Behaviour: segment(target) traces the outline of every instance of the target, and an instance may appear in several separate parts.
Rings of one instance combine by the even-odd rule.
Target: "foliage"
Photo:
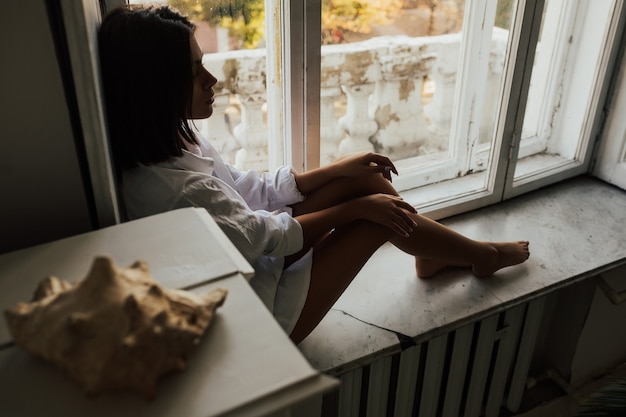
[[[169,0],[169,4],[196,21],[206,21],[213,26],[220,26],[229,29],[230,36],[240,41],[244,48],[256,48],[264,37],[264,0]],[[392,15],[401,9],[403,0],[322,0],[322,11],[323,43],[336,43],[342,41],[344,32],[369,33],[373,24],[381,24],[388,23]]]
[[[236,39],[241,43],[240,47],[251,48],[256,48],[264,38],[265,34],[264,13],[264,0],[169,0],[168,4],[175,8],[195,21],[205,21],[214,26],[220,26],[228,29],[230,36]]]
[[[497,26],[505,29],[509,29],[511,24],[511,18],[513,11],[514,0],[499,0],[497,6],[495,24]]]
[[[340,43],[344,41],[345,35],[350,33],[363,34],[370,33],[373,25],[382,25],[392,22],[394,16],[398,14],[405,7],[427,7],[433,10],[442,6],[442,0],[322,0],[322,44]],[[264,12],[264,0],[168,0],[169,4],[196,21],[205,21],[214,26],[220,26],[228,29],[231,37],[239,42],[239,47],[248,48],[257,48],[265,37]],[[514,0],[499,0],[497,8],[496,25],[505,28],[509,28]],[[455,4],[462,8],[465,0],[456,0]]]
[[[401,0],[322,0],[322,41],[324,44],[335,43],[340,43],[343,39],[343,34],[346,32],[361,33],[366,34],[370,32],[372,24],[385,24],[390,22],[393,15],[401,9],[403,4]]]

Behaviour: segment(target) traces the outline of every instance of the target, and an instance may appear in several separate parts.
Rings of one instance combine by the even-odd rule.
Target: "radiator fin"
[[[412,416],[427,417],[497,417],[504,405],[513,414],[519,408],[526,378],[542,315],[544,299],[540,298],[466,325],[446,334],[439,335],[418,345],[410,347],[394,355],[380,358],[368,365],[340,375],[341,385],[337,411],[339,417],[408,417]]]
[[[367,408],[366,417],[378,417],[387,415],[388,393],[388,388],[390,385],[390,378],[392,361],[392,357],[390,356],[371,364],[369,372],[369,378],[367,402]]]
[[[500,413],[500,411],[506,386],[519,336],[524,313],[526,305],[520,305],[509,310],[505,313],[504,320],[504,326],[499,336],[498,348],[490,384],[485,411],[485,417],[497,417]]]
[[[416,372],[420,362],[421,344],[407,349],[400,353],[398,376],[395,397],[394,417],[411,417],[413,414],[413,407],[415,395],[417,388],[418,371]]]
[[[361,393],[362,367],[345,374],[340,377],[339,415],[343,417],[358,417],[359,413]]]
[[[443,405],[442,416],[457,416],[459,415],[464,389],[471,344],[474,331],[474,325],[468,325],[461,328],[455,332],[454,344],[450,366],[449,375],[445,392],[445,399]]]
[[[471,376],[464,415],[466,417],[478,417],[480,413],[491,360],[491,356],[493,351],[498,319],[498,314],[485,319],[479,323],[478,337],[473,362],[471,369]]]
[[[514,413],[519,409],[532,357],[532,354],[536,341],[545,301],[545,297],[540,297],[529,302],[522,332],[522,337],[519,343],[517,357],[514,365],[509,392],[506,404],[507,409]]]
[[[428,342],[425,373],[419,408],[419,416],[428,417],[435,417],[437,412],[437,406],[439,402],[440,387],[443,375],[443,371],[447,339],[447,335],[442,335]]]

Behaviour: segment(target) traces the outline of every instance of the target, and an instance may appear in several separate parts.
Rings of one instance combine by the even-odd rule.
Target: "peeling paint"
[[[375,113],[375,118],[378,123],[379,130],[382,130],[386,128],[393,122],[398,122],[401,120],[396,113],[392,112],[392,108],[391,104],[387,104],[378,108]]]
[[[561,78],[561,81],[558,86],[556,94],[556,102],[552,110],[548,124],[548,132],[551,132],[556,122],[557,118],[559,112],[561,107],[561,103],[563,96],[563,81],[565,78],[565,69],[563,69]]]
[[[339,84],[341,75],[343,72],[341,68],[325,68],[320,75],[320,82],[322,86],[334,86]]]
[[[236,59],[229,59],[225,60],[222,68],[224,76],[224,80],[223,81],[224,87],[230,91],[235,91],[236,82],[240,67],[240,62]]]
[[[408,100],[410,96],[415,90],[416,89],[415,82],[413,79],[401,79],[400,82],[399,96],[399,100],[406,101]]]
[[[363,51],[345,55],[345,59],[342,68],[343,71],[350,74],[352,78],[352,84],[365,84],[370,82],[367,72],[370,66],[374,64],[374,57],[372,51]]]

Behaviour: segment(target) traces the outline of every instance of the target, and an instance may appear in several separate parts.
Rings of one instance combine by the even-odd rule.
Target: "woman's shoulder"
[[[125,189],[141,194],[152,193],[156,192],[159,194],[178,194],[183,192],[195,183],[202,182],[212,182],[214,177],[209,173],[205,173],[184,169],[168,164],[155,164],[153,165],[140,165],[124,172],[122,182]]]

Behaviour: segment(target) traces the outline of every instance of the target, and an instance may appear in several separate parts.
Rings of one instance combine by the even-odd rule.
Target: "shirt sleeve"
[[[280,167],[275,173],[264,173],[260,175],[255,171],[241,171],[229,165],[227,165],[238,192],[241,194],[249,206],[252,210],[262,209],[270,211],[282,209],[287,206],[304,200],[304,196],[298,189],[295,180],[293,169],[289,167],[285,166]]]
[[[174,208],[192,206],[205,208],[227,236],[251,265],[262,255],[277,257],[282,257],[298,252],[303,246],[303,233],[300,224],[286,212],[274,213],[264,210],[252,210],[236,191],[222,181],[214,177],[199,176],[189,178]]]

